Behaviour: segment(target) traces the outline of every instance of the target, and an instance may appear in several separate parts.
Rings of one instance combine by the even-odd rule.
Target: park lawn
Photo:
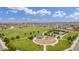
[[[11,41],[11,42],[7,44],[9,45],[7,45],[10,51],[11,49],[13,51],[14,50],[27,51],[42,51],[43,50],[43,46],[36,45],[36,44],[31,41],[33,40],[29,40],[21,39],[19,40]]]
[[[69,41],[67,39],[69,36],[73,36],[78,34],[79,33],[75,31],[71,31],[73,32],[70,32],[66,35],[60,40],[59,40],[57,44],[53,46],[47,46],[47,50],[50,51],[61,51],[66,49],[70,47],[72,44],[69,44]],[[75,39],[74,38],[74,40],[75,40]]]
[[[11,51],[15,50],[28,51],[42,51],[43,50],[43,46],[40,46],[32,42],[34,41],[31,40],[26,38],[33,35],[42,34],[44,32],[50,30],[48,28],[38,27],[25,27],[23,28],[9,29],[4,30],[0,30],[0,33],[4,33],[6,37],[10,38],[9,39],[12,37],[16,37],[17,35],[21,37],[19,39],[11,40],[10,41],[7,45],[7,47],[10,49],[8,50],[13,50]],[[47,46],[47,50],[50,51],[61,51],[70,47],[71,45],[71,43],[70,45],[67,39],[69,36],[73,36],[72,37],[77,34],[79,33],[76,31],[70,31],[68,34],[63,37],[63,39],[59,40],[59,42],[54,46]],[[37,32],[38,30],[39,32],[40,33]],[[25,32],[26,34],[27,35],[24,34]],[[30,34],[31,32],[32,34]],[[33,32],[34,32],[35,33],[33,33]]]
[[[65,49],[70,47],[70,45],[67,40],[59,40],[58,44],[57,44],[54,46],[47,46],[47,50],[50,51],[61,51]]]
[[[78,31],[70,31],[68,34],[63,37],[63,39],[67,39],[70,35],[72,37],[75,35],[79,33]]]
[[[23,28],[19,29],[21,28],[12,29],[0,30],[0,33],[4,33],[6,37],[10,38],[9,39],[12,37],[16,37],[17,35],[21,37],[19,39],[11,40],[10,41],[7,45],[7,46],[9,49],[10,50],[15,50],[28,51],[39,51],[43,50],[43,47],[35,44],[32,40],[26,38],[33,35],[42,34],[43,32],[48,30],[48,28],[38,27],[25,27]],[[30,36],[30,31],[32,34]],[[40,33],[37,32],[38,30],[39,32]],[[25,32],[26,34],[27,35],[24,34]],[[33,33],[34,32],[36,33]]]
[[[25,27],[23,28],[19,29],[21,28],[12,29],[0,30],[0,33],[3,33],[7,36],[5,37],[11,38],[12,37],[16,37],[17,35],[21,37],[21,38],[24,37],[29,37],[31,32],[35,31],[33,32],[36,32],[30,35],[34,35],[39,33],[37,33],[38,30],[40,35],[41,34],[45,31],[49,29],[41,27],[40,27]],[[27,35],[24,34],[25,32],[26,34]]]

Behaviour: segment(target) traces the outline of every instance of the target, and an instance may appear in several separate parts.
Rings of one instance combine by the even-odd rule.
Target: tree
[[[20,36],[16,36],[16,39],[20,39]]]
[[[58,36],[57,39],[60,39],[60,36]]]
[[[71,38],[75,39],[78,35],[77,33],[76,35]]]
[[[4,33],[0,33],[0,38],[2,38],[6,35]]]
[[[33,35],[35,32],[36,31],[33,31]]]
[[[33,36],[36,37],[36,35]]]
[[[2,38],[2,34],[0,34],[0,38]]]
[[[38,31],[37,31],[38,33],[40,32]]]
[[[3,41],[7,44],[10,42],[10,39],[6,37],[5,37]]]
[[[33,36],[31,36],[29,37],[27,38],[31,40],[33,39]]]
[[[71,40],[72,39],[70,35],[67,39],[67,40]]]
[[[13,37],[11,37],[11,40],[15,40],[15,38]]]
[[[26,33],[23,34],[26,35]]]
[[[44,33],[44,35],[47,35],[47,33]]]
[[[30,35],[32,35],[32,32],[30,32]]]
[[[2,32],[2,36],[5,36],[4,32],[3,34]]]

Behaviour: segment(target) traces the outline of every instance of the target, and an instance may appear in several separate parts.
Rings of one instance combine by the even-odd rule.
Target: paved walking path
[[[42,45],[44,46],[43,51],[46,51],[46,45]]]
[[[73,51],[79,51],[79,37],[78,40],[76,44],[73,49]]]
[[[56,40],[57,41],[51,44],[43,44],[43,51],[47,51],[47,50],[46,46],[49,45],[53,46],[58,43],[58,39],[56,38],[60,35],[58,35],[54,38],[52,38]],[[42,44],[35,41],[36,40],[36,36],[33,40],[33,42],[37,44],[42,45]],[[64,35],[62,35],[61,38],[66,35],[68,35],[66,34]]]
[[[46,46],[49,45],[53,46],[58,43],[58,39],[56,38],[51,38],[57,41],[51,43],[50,45],[50,43],[46,44],[42,44],[35,41],[36,39],[37,41],[36,36],[33,40],[33,42],[39,45],[43,45],[43,51],[47,51],[47,50]]]
[[[5,45],[5,41],[4,43],[0,38],[0,51],[7,49],[8,49]]]

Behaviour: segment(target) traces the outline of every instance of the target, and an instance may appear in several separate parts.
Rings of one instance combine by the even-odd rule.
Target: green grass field
[[[52,46],[48,46],[47,49],[49,51],[60,51],[64,50],[68,48],[72,45],[73,41],[72,40],[71,44],[69,40],[66,39],[71,36],[71,37],[75,37],[73,36],[78,35],[78,32],[74,31],[73,31],[71,32],[70,32],[66,35],[60,40],[59,41],[56,45]],[[75,40],[74,38],[73,40]]]
[[[28,51],[43,51],[43,46],[38,45],[33,42],[33,41],[27,38],[30,36],[34,36],[35,35],[45,33],[43,32],[50,30],[48,28],[40,27],[23,27],[23,28],[9,29],[4,30],[0,30],[0,33],[4,33],[6,37],[10,40],[9,43],[6,44],[6,46],[10,49],[8,50],[13,50],[11,51],[15,50]],[[47,50],[50,51],[61,51],[70,47],[72,44],[69,43],[69,40],[67,40],[70,35],[72,37],[78,34],[79,33],[75,31],[71,31],[73,32],[70,32],[66,35],[60,40],[59,41],[55,46],[47,46]],[[14,37],[19,36],[21,37],[18,39],[11,40],[12,37],[16,38]],[[38,32],[39,30],[39,34]],[[2,40],[3,40],[3,39],[2,38]]]
[[[14,50],[17,49],[15,50],[28,51],[42,51],[43,49],[43,47],[35,44],[30,40],[20,39],[21,40],[16,40],[13,42],[12,40],[8,45],[8,47],[11,49],[9,50]]]
[[[32,35],[39,34],[37,32],[38,30],[40,35],[41,34],[45,31],[47,30],[47,28],[39,27],[23,27],[25,28],[20,28],[12,29],[0,30],[0,33],[4,33],[8,38],[14,37],[18,35],[23,38],[23,37],[27,37],[31,35],[29,34],[32,33],[34,34],[30,34]],[[26,35],[23,34],[26,33]],[[35,33],[33,33],[33,32],[34,32]]]
[[[33,41],[28,39],[27,37],[38,34],[40,34],[44,33],[42,32],[49,30],[47,28],[37,27],[25,27],[23,28],[9,29],[4,30],[0,30],[0,33],[4,33],[6,37],[8,37],[10,40],[10,41],[7,45],[10,51],[11,50],[17,50],[30,51],[38,51],[39,49],[39,51],[43,50],[43,47],[35,44],[34,42],[33,44]],[[11,41],[11,37],[16,37],[17,35],[21,37],[18,39],[12,40]],[[39,33],[38,32],[39,30]],[[31,33],[31,34],[30,35],[30,33]]]

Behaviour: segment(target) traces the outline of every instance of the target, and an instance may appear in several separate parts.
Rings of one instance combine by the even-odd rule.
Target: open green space
[[[13,37],[17,36],[17,35],[21,37],[27,37],[37,34],[41,34],[45,31],[49,29],[41,27],[23,27],[25,28],[20,28],[12,29],[0,30],[0,33],[4,33],[6,37],[10,38]]]
[[[51,31],[47,28],[41,27],[25,27],[21,28],[9,29],[4,30],[0,30],[0,38],[5,42],[7,47],[8,47],[8,50],[13,51],[17,50],[24,51],[43,51],[43,46],[38,45],[36,44],[32,41],[35,36],[39,34],[44,34],[42,33],[47,32],[47,34],[46,35],[50,37],[51,36],[53,36],[54,32],[57,33],[59,32],[56,31]],[[47,46],[47,50],[50,51],[61,51],[68,48],[72,45],[74,40],[75,40],[78,35],[78,32],[76,31],[70,31],[66,34],[68,35],[65,35],[62,39],[58,39],[58,43],[56,45],[52,46]],[[52,32],[52,35],[48,35],[51,33]]]
[[[47,49],[49,51],[61,51],[66,49],[70,47],[73,43],[73,42],[76,38],[78,36],[78,32],[74,31],[72,31],[70,32],[61,39],[59,41],[56,45],[52,46],[48,46]]]
[[[18,40],[12,41],[8,44],[9,50],[15,50],[28,51],[42,51],[43,50],[43,46],[41,46],[37,45],[30,40],[20,39]]]
[[[38,27],[23,27],[23,28],[9,29],[4,30],[0,30],[0,34],[1,34],[5,35],[2,37],[3,42],[4,41],[8,43],[6,44],[10,51],[11,50],[17,50],[30,51],[38,51],[39,49],[39,51],[43,50],[42,46],[36,45],[35,42],[34,44],[32,40],[35,35],[42,34],[43,32],[48,30],[48,28]]]

